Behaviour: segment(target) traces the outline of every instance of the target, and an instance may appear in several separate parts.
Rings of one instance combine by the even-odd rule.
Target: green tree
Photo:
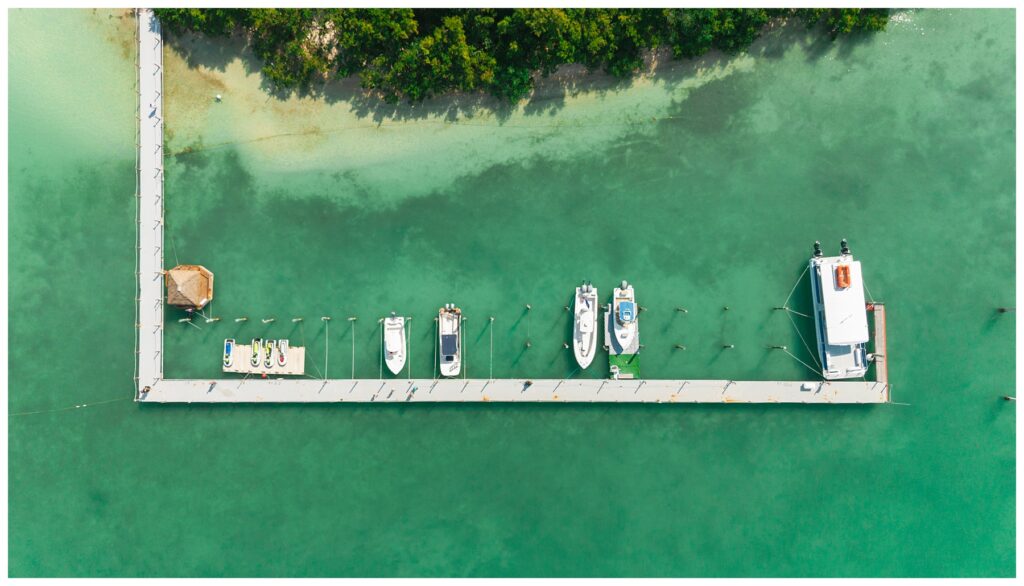
[[[389,102],[404,99],[415,102],[446,92],[486,92],[513,103],[532,92],[535,75],[549,76],[561,65],[576,63],[620,77],[631,76],[643,65],[644,51],[667,45],[675,58],[694,58],[714,49],[732,54],[747,49],[772,18],[797,17],[810,27],[821,26],[832,36],[885,29],[890,12],[884,9],[347,9],[188,9],[156,9],[166,29],[174,33],[192,32],[224,36],[244,31],[255,55],[263,62],[262,73],[270,84],[281,90],[309,90],[328,77],[359,75],[363,87],[379,90]]]

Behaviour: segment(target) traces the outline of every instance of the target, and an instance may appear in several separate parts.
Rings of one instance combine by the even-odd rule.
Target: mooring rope
[[[407,356],[406,354],[407,368],[407,375],[410,381],[412,380],[411,373],[411,342],[412,338],[411,329],[408,325],[412,318],[408,316],[403,324],[403,331],[405,334],[406,346]]]
[[[813,373],[817,376],[821,376],[821,370],[813,368],[805,362],[801,360],[793,354],[785,347],[780,347],[780,349],[795,360],[809,369]]]
[[[30,411],[11,413],[7,416],[14,417],[39,414],[52,413],[75,410],[83,408],[107,404],[123,401],[133,400],[132,396],[96,402],[79,404],[67,407],[44,410]]]
[[[168,229],[165,222],[164,230],[168,237],[171,241],[172,247],[174,253],[176,266],[180,264],[176,248],[175,240],[174,240],[173,236]]]
[[[302,342],[304,347],[308,348],[304,332],[304,321],[300,321],[300,334],[302,338]],[[310,360],[310,363],[316,371],[319,378],[326,379],[326,376],[321,373],[313,360]],[[326,367],[326,357],[325,359],[325,369]]]
[[[355,340],[354,325],[355,321],[353,318],[349,318],[351,326],[352,351],[351,364],[351,377],[354,381],[355,355]]]
[[[787,317],[791,322],[802,343],[814,362],[816,364],[821,367],[814,352],[811,349],[809,345],[806,341],[795,321],[787,312]]]
[[[794,284],[783,305],[783,307],[788,309],[788,305],[791,298],[798,286],[800,282],[809,269],[809,265],[804,267],[804,269]]]
[[[865,280],[861,279],[865,290],[868,295],[868,299],[873,305],[875,302],[874,298],[870,291]]]
[[[133,386],[138,387],[139,377],[139,341],[141,289],[139,285],[140,273],[141,237],[141,211],[140,154],[141,146],[139,142],[141,138],[141,89],[139,83],[141,73],[139,59],[139,51],[135,50],[135,57],[136,73],[134,84],[138,98],[136,122],[137,122],[135,137],[137,142],[135,171],[136,185],[135,193],[136,205],[136,240],[137,250],[135,260],[135,321],[133,367]],[[139,22],[137,10],[134,15],[136,20],[134,31],[135,47],[140,46],[139,33]]]

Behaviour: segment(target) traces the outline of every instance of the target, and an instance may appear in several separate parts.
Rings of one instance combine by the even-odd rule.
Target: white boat
[[[447,304],[439,310],[438,325],[440,352],[440,372],[442,376],[451,377],[457,376],[461,370],[461,310],[453,304]]]
[[[259,367],[262,360],[262,340],[258,338],[254,338],[251,342],[251,357],[250,362],[253,367]]]
[[[865,347],[869,337],[865,299],[860,262],[854,260],[845,238],[841,243],[841,255],[832,257],[823,257],[819,242],[815,242],[814,254],[809,261],[815,322],[819,354],[824,378],[831,380],[861,377],[866,374],[869,362]]]
[[[597,344],[598,294],[596,289],[588,282],[575,289],[574,314],[573,347],[576,360],[581,369],[586,369],[591,363],[595,354]]]
[[[223,366],[226,368],[230,368],[233,364],[234,357],[235,339],[225,339],[224,343],[223,362]]]
[[[269,369],[273,367],[274,363],[274,357],[273,357],[275,346],[275,341],[268,338],[265,342],[264,366]]]
[[[287,358],[289,347],[289,343],[287,339],[282,339],[277,342],[277,361],[278,365],[282,367],[286,366],[287,362]]]
[[[405,364],[407,356],[407,346],[405,328],[405,318],[398,316],[393,311],[390,316],[383,320],[385,362],[389,370],[396,375],[400,373]]]
[[[620,353],[635,353],[635,345],[637,341],[638,328],[637,317],[637,307],[635,301],[635,295],[633,287],[624,280],[619,288],[615,288],[612,307],[613,317],[613,324],[614,346],[618,346]]]

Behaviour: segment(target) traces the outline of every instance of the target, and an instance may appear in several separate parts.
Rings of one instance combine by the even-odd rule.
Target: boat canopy
[[[441,336],[441,354],[447,356],[454,356],[458,350],[458,336],[454,334],[445,334]]]
[[[829,345],[836,346],[866,343],[869,339],[866,309],[860,261],[851,261],[847,259],[840,262],[838,258],[831,262],[823,262],[820,266],[819,278],[825,323],[826,336]]]
[[[634,302],[624,301],[619,303],[619,316],[622,322],[632,322],[635,316],[635,306]]]

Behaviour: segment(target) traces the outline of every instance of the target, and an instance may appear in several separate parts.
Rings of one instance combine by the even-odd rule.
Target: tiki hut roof
[[[179,265],[165,273],[165,279],[167,290],[167,303],[177,307],[201,309],[213,298],[213,284],[214,276],[212,272],[200,265]]]

